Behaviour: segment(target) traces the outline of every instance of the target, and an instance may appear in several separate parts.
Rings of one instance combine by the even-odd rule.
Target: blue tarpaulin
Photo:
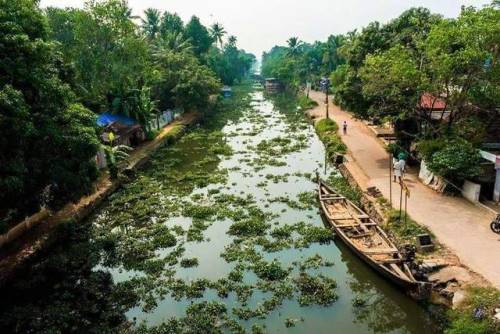
[[[104,127],[114,122],[118,122],[125,125],[131,126],[136,124],[137,122],[133,119],[129,117],[123,115],[113,114],[107,112],[99,115],[96,122],[98,126],[102,126]]]

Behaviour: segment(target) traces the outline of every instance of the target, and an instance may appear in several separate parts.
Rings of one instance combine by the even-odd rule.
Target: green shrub
[[[324,144],[328,157],[332,157],[335,153],[346,154],[347,148],[337,133],[338,126],[333,120],[329,119],[320,119],[315,125],[315,129],[320,139]]]
[[[176,140],[180,138],[185,131],[186,128],[185,125],[181,124],[177,124],[172,127],[172,129],[165,135],[165,139],[167,143],[167,144],[171,145],[171,144],[175,143]]]
[[[320,136],[327,132],[334,132],[338,131],[338,126],[334,120],[328,119],[325,118],[318,121],[315,125],[315,126],[316,131]]]
[[[480,174],[480,167],[481,157],[477,149],[474,148],[472,144],[462,139],[455,139],[446,142],[442,149],[438,150],[431,155],[429,160],[426,160],[428,168],[437,175],[454,180],[459,181],[476,176]]]
[[[394,235],[398,242],[398,244],[409,244],[416,245],[416,237],[421,234],[428,234],[432,236],[432,233],[425,227],[417,223],[407,214],[405,223],[404,216],[405,218],[405,213],[403,210],[400,214],[400,211],[395,209],[391,209],[388,214],[388,220],[384,227],[390,231]]]
[[[158,136],[159,132],[158,130],[151,130],[146,132],[146,139],[149,140],[153,140]]]
[[[445,141],[443,140],[437,140],[433,139],[431,140],[424,140],[420,141],[417,145],[417,149],[420,155],[424,160],[429,161],[431,160],[433,154],[443,149],[445,145]]]
[[[319,104],[305,95],[299,95],[298,99],[297,103],[298,101],[299,110],[304,111],[313,108]]]
[[[331,174],[328,179],[327,183],[331,186],[341,194],[359,206],[361,205],[361,200],[362,192],[356,187],[351,186],[347,180],[340,175],[336,174]]]

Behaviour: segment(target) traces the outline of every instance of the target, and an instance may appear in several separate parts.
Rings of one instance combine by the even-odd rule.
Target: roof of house
[[[133,119],[124,115],[116,114],[112,114],[108,112],[107,112],[100,114],[97,119],[97,125],[100,126],[104,127],[110,125],[111,123],[118,122],[125,125],[131,126],[137,124],[137,122]]]
[[[129,125],[123,124],[117,121],[109,124],[105,127],[105,129],[101,135],[101,137],[105,142],[109,142],[109,138],[108,133],[112,132],[115,136],[115,138],[125,137],[134,133],[142,130],[141,126],[137,124],[133,125]]]
[[[421,95],[420,102],[420,107],[425,109],[438,110],[444,110],[446,107],[446,103],[442,98],[434,96],[430,93],[426,92]]]

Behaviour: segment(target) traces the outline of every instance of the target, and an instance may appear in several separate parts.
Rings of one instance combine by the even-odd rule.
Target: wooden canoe
[[[341,195],[318,178],[318,191],[320,203],[324,214],[328,222],[336,233],[348,247],[370,266],[383,276],[405,290],[412,290],[419,287],[423,283],[416,280],[413,276],[401,253],[380,227],[363,211],[353,203]]]

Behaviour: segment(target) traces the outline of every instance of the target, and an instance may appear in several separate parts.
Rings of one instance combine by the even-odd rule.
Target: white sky
[[[177,12],[185,22],[193,15],[198,15],[204,24],[209,25],[215,22],[220,22],[228,33],[238,36],[238,46],[253,53],[258,57],[275,45],[283,45],[289,37],[296,36],[305,41],[310,42],[317,40],[324,40],[331,34],[345,33],[356,28],[360,28],[375,20],[385,22],[397,16],[403,11],[409,8],[419,6],[427,7],[433,12],[442,14],[446,17],[457,17],[462,5],[472,5],[479,7],[492,2],[488,0],[332,0],[202,0],[129,0],[129,5],[133,10],[133,15],[141,15],[144,9],[151,7],[164,11]],[[74,7],[82,7],[85,0],[41,0],[41,6]]]

